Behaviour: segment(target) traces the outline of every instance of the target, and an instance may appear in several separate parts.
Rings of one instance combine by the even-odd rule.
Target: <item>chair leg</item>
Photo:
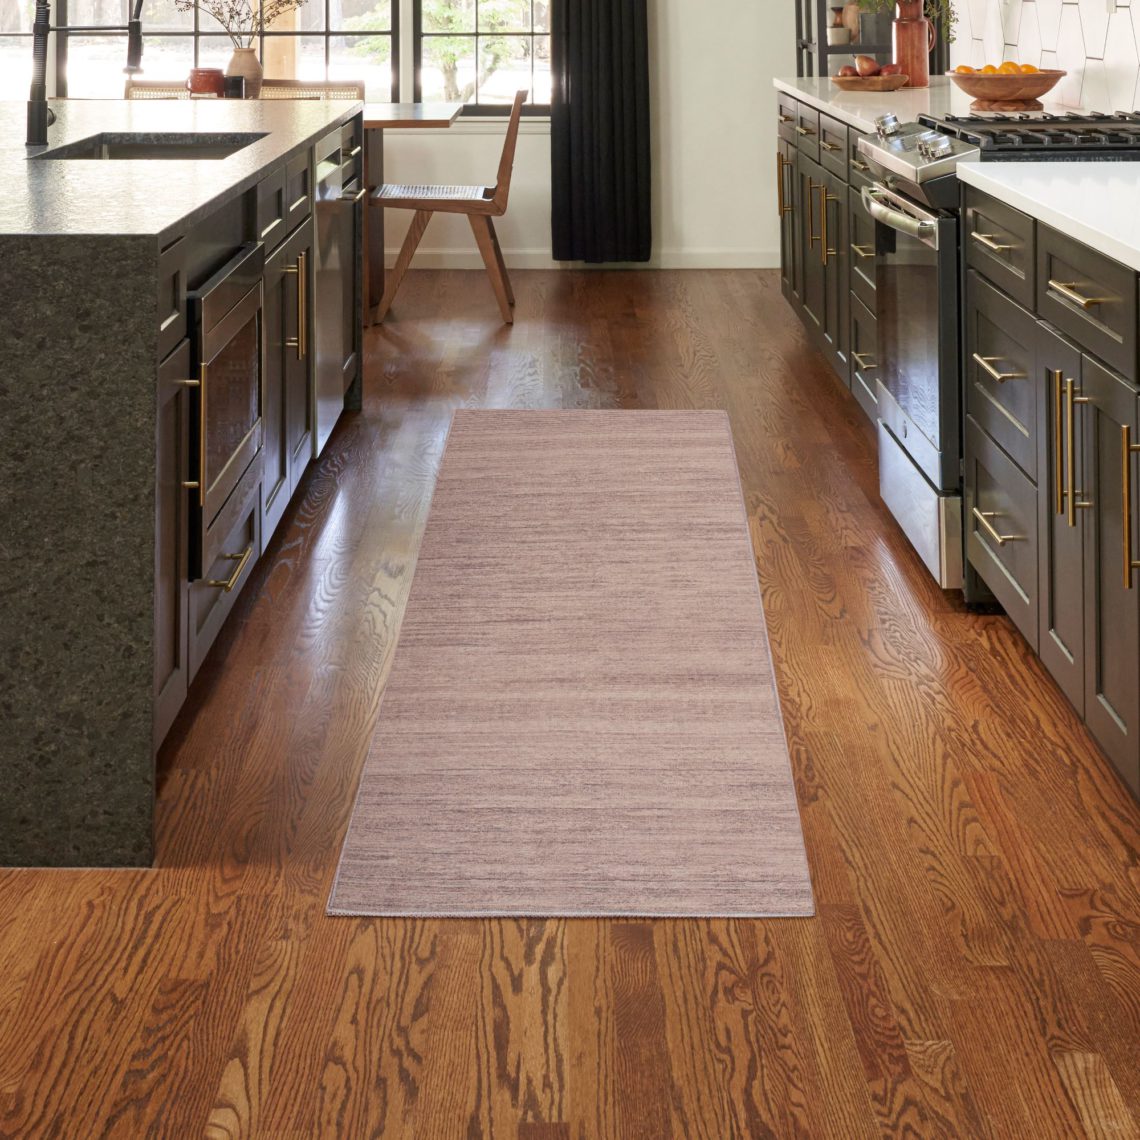
[[[505,323],[512,324],[514,318],[502,269],[495,252],[490,220],[485,214],[469,214],[468,218],[481,254]]]
[[[497,260],[502,275],[510,305],[515,307],[515,298],[503,256],[497,233],[492,219],[488,217],[488,224],[492,237]]]
[[[385,287],[383,295],[376,309],[375,318],[377,323],[382,322],[387,314],[427,226],[434,214],[430,211],[417,210],[414,215],[405,239],[393,269],[385,275]]]

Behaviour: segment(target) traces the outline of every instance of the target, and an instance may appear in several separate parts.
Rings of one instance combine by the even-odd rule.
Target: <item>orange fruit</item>
[[[1020,74],[1020,68],[1018,64],[1012,61],[1006,61],[1001,64],[997,71],[1001,74]]]
[[[990,75],[998,73],[998,68],[993,65],[986,65],[980,69],[980,74],[986,74]]]
[[[976,73],[974,68],[968,65],[960,65],[954,70],[959,74],[967,75]]]
[[[1035,74],[1039,73],[1039,69],[1035,66],[1031,64],[1023,64],[1020,68],[1021,74]]]

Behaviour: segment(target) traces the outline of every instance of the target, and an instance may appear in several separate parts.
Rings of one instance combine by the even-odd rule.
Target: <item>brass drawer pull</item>
[[[343,195],[341,199],[342,201],[355,203],[360,201],[365,197],[368,192],[368,188],[366,185],[357,192]]]
[[[828,202],[839,202],[839,197],[828,193],[826,182],[821,182],[817,187],[820,198],[821,220],[821,264],[826,267],[829,263],[829,258],[838,255],[838,250],[829,248],[828,235]]]
[[[999,546],[1004,546],[1007,542],[1024,540],[1024,536],[1018,535],[1001,535],[990,520],[1001,517],[998,512],[983,512],[974,506],[972,513],[974,517],[988,534]]]
[[[779,121],[781,124],[785,124],[794,122],[794,116],[782,114],[779,115]]]
[[[1015,379],[1022,379],[1026,377],[1026,372],[1002,372],[993,367],[993,362],[1000,360],[1000,357],[983,357],[975,351],[972,355],[973,361],[979,365],[988,376],[1000,383]]]
[[[977,242],[993,252],[1005,252],[1013,249],[1015,247],[1010,244],[1003,244],[996,240],[997,235],[981,233],[982,232],[972,231],[970,236]]]
[[[791,161],[784,158],[782,153],[777,150],[777,182],[778,212],[781,217],[793,213],[793,205],[785,201],[784,188],[784,171],[785,165],[789,168],[793,165]]]
[[[308,306],[307,289],[307,251],[299,251],[296,266],[287,267],[284,272],[297,278],[297,314],[298,334],[296,338],[287,338],[284,343],[288,347],[297,348],[297,360],[304,360],[307,354],[307,310]]]
[[[816,132],[801,125],[796,125],[795,130],[800,136],[814,136]]]
[[[1110,298],[1092,298],[1084,296],[1075,289],[1075,283],[1066,283],[1057,281],[1049,278],[1048,288],[1057,293],[1066,300],[1085,310],[1104,303]]]
[[[1129,591],[1133,585],[1133,570],[1140,567],[1140,563],[1132,558],[1132,500],[1131,455],[1140,451],[1140,445],[1131,443],[1129,425],[1121,425],[1122,498],[1123,587]]]
[[[875,251],[870,247],[851,242],[850,249],[861,259],[872,259],[875,255]]]
[[[207,586],[221,589],[228,593],[234,589],[253,553],[253,546],[251,542],[242,554],[222,554],[220,557],[226,560],[237,561],[237,565],[228,580],[207,580]]]
[[[862,173],[867,173],[871,170],[869,164],[857,158],[852,158],[849,163],[850,168]]]
[[[1090,507],[1091,503],[1077,499],[1081,493],[1076,488],[1076,449],[1075,406],[1090,403],[1089,397],[1077,396],[1076,380],[1068,377],[1065,381],[1067,413],[1067,473],[1066,478],[1067,522],[1070,527],[1076,527],[1076,509]]]
[[[867,355],[852,351],[852,357],[855,361],[860,371],[865,372],[876,370],[878,366]]]
[[[808,181],[808,193],[807,197],[808,217],[808,233],[809,247],[815,244],[819,239],[819,235],[814,233],[814,218],[813,195],[818,188],[809,174]]]
[[[821,140],[820,144],[821,148],[829,152],[836,152],[843,149],[840,145],[829,142],[825,140]]]
[[[1053,408],[1054,420],[1054,448],[1055,454],[1054,469],[1055,491],[1055,513],[1059,516],[1065,513],[1065,503],[1066,493],[1064,479],[1064,418],[1063,375],[1061,370],[1051,370],[1050,375],[1053,385],[1054,404]]]
[[[362,145],[357,145],[348,152],[348,156],[351,158],[361,154],[362,150]]]

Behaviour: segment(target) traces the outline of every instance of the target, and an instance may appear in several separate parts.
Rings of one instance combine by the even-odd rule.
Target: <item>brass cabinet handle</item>
[[[297,277],[297,313],[298,335],[294,338],[287,338],[284,343],[288,347],[297,348],[297,360],[303,360],[307,354],[307,255],[305,251],[299,251],[297,258],[297,265],[285,268],[284,273]]]
[[[851,243],[850,248],[860,259],[869,259],[875,257],[875,251],[870,247],[854,243]]]
[[[802,136],[814,136],[816,132],[801,125],[797,125],[794,130]]]
[[[1066,489],[1065,493],[1067,501],[1067,522],[1070,527],[1076,527],[1076,508],[1086,508],[1090,506],[1089,502],[1078,500],[1078,491],[1075,484],[1076,480],[1075,446],[1076,442],[1075,421],[1075,405],[1090,403],[1090,398],[1076,395],[1076,381],[1070,377],[1065,380],[1067,423]]]
[[[975,351],[972,355],[972,360],[980,366],[987,375],[999,383],[1003,383],[1009,380],[1025,378],[1027,374],[1023,372],[1002,372],[993,367],[993,362],[998,361],[1002,357],[983,357]]]
[[[206,585],[215,588],[219,588],[227,592],[232,592],[253,553],[253,546],[251,542],[242,554],[223,554],[219,556],[225,560],[236,561],[237,565],[228,579],[224,580],[207,580]]]
[[[849,167],[861,173],[867,173],[871,170],[869,164],[857,158],[852,158],[849,163]]]
[[[972,511],[973,516],[988,534],[999,546],[1004,546],[1007,542],[1024,540],[1024,536],[1018,535],[1001,535],[990,520],[1000,518],[999,512],[984,512],[975,507]]]
[[[794,116],[786,115],[782,113],[778,116],[778,120],[781,124],[785,124],[790,123],[794,121]]]
[[[195,387],[199,389],[199,464],[198,479],[183,482],[183,488],[198,491],[198,506],[203,509],[205,505],[206,483],[207,425],[207,365],[203,362],[200,366],[200,380],[185,380],[179,382],[188,387]]]
[[[1122,497],[1123,584],[1126,591],[1133,587],[1133,570],[1140,567],[1140,563],[1132,559],[1131,462],[1131,454],[1140,451],[1140,444],[1131,444],[1129,425],[1121,425]]]
[[[362,145],[357,145],[348,152],[349,157],[355,157],[362,153]]]
[[[793,213],[793,206],[785,201],[784,188],[784,169],[785,165],[789,167],[793,165],[791,161],[784,158],[781,152],[777,150],[777,170],[778,178],[777,182],[778,194],[778,212],[781,217]]]
[[[1005,252],[1015,248],[1009,244],[1002,244],[996,240],[997,235],[983,233],[975,231],[971,231],[971,238],[993,252]]]
[[[808,193],[807,197],[808,217],[808,233],[809,247],[819,240],[819,235],[814,233],[814,218],[813,195],[818,188],[809,174],[808,181]]]
[[[368,192],[368,187],[366,186],[361,188],[358,192],[346,194],[342,196],[341,201],[355,203],[360,201],[365,197]]]
[[[838,196],[832,195],[827,192],[827,186],[825,182],[821,182],[817,187],[820,198],[821,220],[821,263],[826,267],[829,263],[829,257],[838,255],[838,250],[829,248],[828,237],[828,202],[839,202]]]
[[[1104,303],[1110,298],[1093,298],[1084,296],[1075,289],[1075,283],[1071,282],[1067,283],[1049,279],[1048,288],[1067,300],[1085,310]]]
[[[1053,386],[1054,406],[1054,447],[1055,455],[1054,468],[1055,490],[1055,513],[1059,516],[1065,513],[1065,503],[1066,493],[1064,479],[1064,415],[1063,378],[1061,370],[1051,370],[1050,375]]]
[[[852,357],[855,361],[860,371],[865,372],[876,370],[877,366],[867,355],[852,351]]]
[[[829,152],[836,152],[843,149],[840,145],[829,142],[825,140],[820,140],[820,147]]]

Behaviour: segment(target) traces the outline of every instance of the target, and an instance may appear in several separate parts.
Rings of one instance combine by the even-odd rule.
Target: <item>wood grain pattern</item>
[[[0,1138],[197,1137],[603,1140],[664,1136],[705,1138],[932,1136],[1053,1139],[1136,1135],[1140,1097],[1140,814],[1040,665],[1004,616],[971,614],[935,587],[877,499],[873,435],[855,402],[839,388],[782,301],[776,273],[520,273],[515,327],[491,327],[479,275],[411,272],[403,285],[409,317],[367,333],[366,411],[343,422],[255,572],[160,759],[159,863],[155,872],[0,871]],[[407,583],[451,411],[456,407],[726,407],[733,425],[820,917],[806,921],[513,923],[326,919],[323,911],[406,597]]]

